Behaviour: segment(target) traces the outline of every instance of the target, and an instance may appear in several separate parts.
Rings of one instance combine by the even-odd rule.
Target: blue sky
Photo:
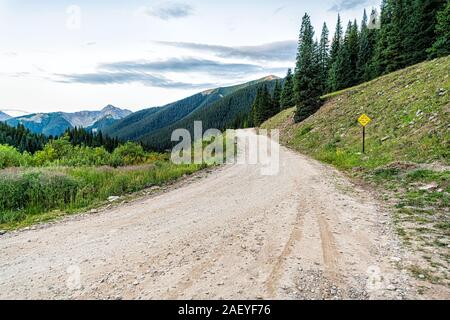
[[[379,7],[380,0],[271,1],[241,0],[216,1],[209,0],[175,1],[62,0],[0,0],[0,89],[0,109],[16,109],[28,112],[75,111],[83,109],[98,109],[109,103],[134,110],[162,105],[208,88],[239,83],[272,74],[283,76],[287,68],[294,66],[296,44],[301,18],[305,12],[309,12],[318,35],[323,22],[327,23],[333,33],[338,11],[345,21],[351,19],[360,20],[364,8]]]

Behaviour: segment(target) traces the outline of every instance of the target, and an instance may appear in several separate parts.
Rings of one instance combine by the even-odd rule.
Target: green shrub
[[[0,223],[4,223],[13,221],[24,218],[24,214],[30,214],[43,212],[54,209],[63,209],[68,207],[75,202],[76,193],[79,186],[76,180],[61,172],[28,170],[23,172],[5,171],[0,174],[0,179],[2,183],[0,185]]]
[[[134,165],[144,163],[147,157],[146,153],[141,145],[132,142],[128,142],[118,147],[113,151],[112,155],[113,161],[115,166],[122,165]]]
[[[82,146],[76,146],[72,151],[70,156],[63,157],[59,160],[59,164],[65,166],[105,166],[111,164],[111,154],[102,147],[94,148]]]
[[[11,146],[7,145],[0,145],[0,169],[1,169],[9,167],[18,167],[26,164],[26,158],[22,156],[22,155],[18,150]]]

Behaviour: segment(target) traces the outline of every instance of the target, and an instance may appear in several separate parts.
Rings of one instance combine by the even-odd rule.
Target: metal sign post
[[[363,143],[362,141],[363,147],[363,154],[365,154],[365,128],[372,120],[365,114],[363,114],[358,120],[358,122],[362,125],[363,129]]]

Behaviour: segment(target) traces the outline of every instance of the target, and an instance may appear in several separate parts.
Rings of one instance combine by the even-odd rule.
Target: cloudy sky
[[[209,88],[239,83],[273,74],[283,77],[287,68],[294,66],[296,46],[301,17],[307,11],[311,16],[318,35],[325,20],[333,33],[338,11],[345,20],[361,19],[363,9],[378,6],[381,0],[230,0],[224,1],[212,0],[148,1],[90,0],[0,0],[0,109],[13,114],[13,109],[19,112],[38,112],[95,110],[109,104],[136,110],[165,104]]]

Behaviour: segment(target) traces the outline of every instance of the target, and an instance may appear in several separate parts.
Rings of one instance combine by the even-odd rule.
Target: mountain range
[[[60,135],[69,128],[80,127],[87,128],[91,130],[103,130],[105,127],[110,126],[115,122],[131,114],[132,112],[128,110],[117,108],[111,105],[109,105],[99,111],[83,111],[72,113],[63,112],[43,113],[36,113],[18,117],[6,119],[6,123],[12,126],[17,126],[18,124],[22,124],[27,128],[34,133],[41,133],[50,136],[56,136]]]
[[[204,131],[213,128],[221,130],[235,127],[237,122],[239,127],[248,118],[258,89],[264,85],[268,87],[269,91],[273,91],[276,82],[280,79],[275,76],[268,76],[260,79],[237,85],[207,90],[164,106],[146,109],[133,113],[128,110],[122,109],[109,105],[99,111],[83,111],[72,113],[63,112],[43,113],[36,113],[13,118],[4,115],[4,121],[11,126],[22,124],[32,132],[49,136],[59,136],[69,128],[80,127],[93,131],[100,130],[111,137],[116,137],[123,141],[135,141],[143,143],[148,148],[159,151],[170,149],[174,144],[171,140],[171,135],[174,130],[184,128],[193,133],[194,121],[202,121]]]

